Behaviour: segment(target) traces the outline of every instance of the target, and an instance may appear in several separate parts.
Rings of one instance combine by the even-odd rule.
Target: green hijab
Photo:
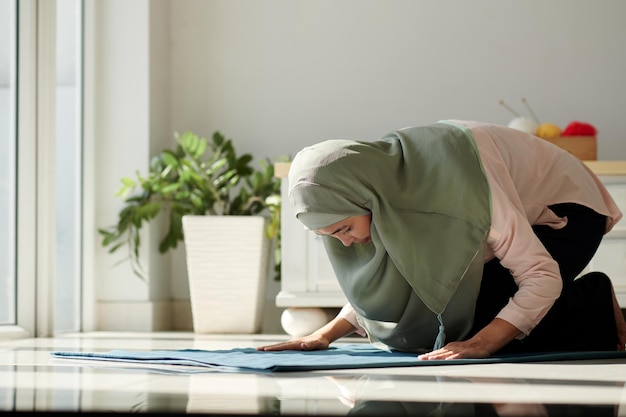
[[[329,140],[303,149],[294,158],[289,171],[289,198],[298,219],[310,230],[326,227],[352,216],[371,213],[371,242],[346,247],[336,238],[324,236],[324,245],[340,285],[348,300],[358,313],[360,322],[373,340],[393,349],[416,351],[429,350],[435,337],[442,338],[444,318],[449,332],[458,340],[470,330],[482,272],[484,248],[491,220],[490,191],[473,137],[467,128],[447,122],[442,122],[428,126],[407,128],[393,132],[376,141]],[[435,346],[442,345],[442,339]]]

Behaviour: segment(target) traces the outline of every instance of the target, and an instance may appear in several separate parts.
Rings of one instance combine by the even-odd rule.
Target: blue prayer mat
[[[369,368],[476,364],[567,361],[605,359],[620,360],[626,363],[626,351],[568,352],[557,352],[508,355],[497,355],[482,359],[467,359],[422,361],[417,359],[417,355],[413,353],[391,352],[384,351],[368,344],[348,344],[332,347],[327,350],[307,351],[297,351],[293,350],[272,352],[258,351],[254,348],[237,348],[226,350],[199,350],[195,349],[142,351],[114,350],[107,352],[77,352],[55,351],[50,354],[56,358],[125,362],[152,365],[178,365],[204,367],[217,370],[240,371],[274,372]]]

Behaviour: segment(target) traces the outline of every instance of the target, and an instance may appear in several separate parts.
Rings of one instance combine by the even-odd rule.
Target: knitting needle
[[[532,110],[527,102],[526,97],[525,99],[523,96],[522,101],[537,124],[540,124],[540,122],[533,111]]]
[[[518,117],[520,117],[520,115],[514,110],[510,107],[502,100],[500,100],[499,103],[501,105],[504,107],[515,116]]]

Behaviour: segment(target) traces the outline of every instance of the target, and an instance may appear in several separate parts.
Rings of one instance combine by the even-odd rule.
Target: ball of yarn
[[[520,117],[515,117],[508,125],[508,127],[529,133],[534,135],[539,125],[533,120],[528,118]]]
[[[541,138],[545,139],[549,139],[557,137],[561,135],[561,131],[560,127],[554,124],[550,123],[543,123],[539,125],[536,131],[536,135]]]
[[[597,132],[594,126],[590,124],[582,122],[577,121],[573,121],[568,125],[566,127],[561,134],[561,136],[595,136]]]

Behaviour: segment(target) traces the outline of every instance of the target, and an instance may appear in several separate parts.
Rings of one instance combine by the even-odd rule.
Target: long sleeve
[[[559,297],[562,287],[562,282],[558,265],[536,236],[523,212],[516,201],[511,201],[499,187],[492,187],[492,201],[494,213],[488,243],[493,255],[499,259],[502,266],[510,270],[518,289],[507,305],[500,311],[497,317],[505,320],[512,324],[526,335],[532,330],[547,313],[554,302]]]
[[[471,122],[460,122],[470,128],[477,144],[485,172],[491,189],[492,207],[492,223],[488,240],[487,261],[496,257],[505,268],[509,269],[519,289],[497,316],[511,323],[527,336],[545,315],[561,292],[562,282],[558,266],[532,230],[533,225],[542,224],[558,229],[566,225],[567,219],[559,217],[549,209],[550,205],[569,202],[584,205],[607,217],[607,232],[621,219],[622,214],[601,181],[580,161],[570,154],[539,138],[530,138],[524,133],[494,125],[488,125]]]
[[[349,322],[356,328],[355,332],[361,336],[366,336],[366,332],[358,322],[357,319],[357,314],[353,307],[348,303],[346,303],[337,315],[337,317],[345,319]]]

